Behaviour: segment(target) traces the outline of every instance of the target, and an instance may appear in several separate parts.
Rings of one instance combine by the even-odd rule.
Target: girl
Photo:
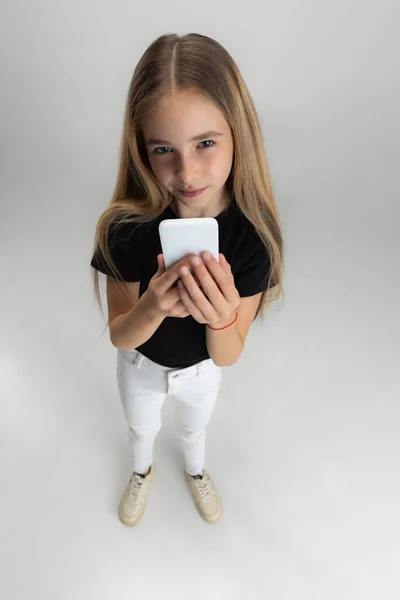
[[[178,433],[185,462],[185,473],[197,510],[207,523],[216,523],[221,515],[221,499],[209,475],[204,469],[206,428],[213,410],[221,382],[221,367],[235,364],[242,352],[250,325],[258,315],[262,316],[268,301],[278,298],[282,294],[283,244],[258,118],[249,92],[233,59],[220,44],[206,36],[191,34],[183,36],[165,34],[151,44],[138,63],[131,82],[126,104],[117,181],[111,202],[98,220],[92,259],[95,292],[101,310],[98,270],[107,275],[108,323],[111,341],[117,349],[117,382],[132,444],[133,472],[119,504],[119,518],[127,526],[137,525],[144,512],[149,483],[154,473],[153,446],[161,424],[160,413],[166,394],[174,397]],[[162,219],[214,216],[219,223],[220,260],[205,254],[200,256],[188,255],[166,271],[157,228]]]

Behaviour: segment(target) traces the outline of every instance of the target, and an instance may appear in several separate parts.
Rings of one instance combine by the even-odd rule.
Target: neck
[[[215,218],[217,216],[229,205],[231,201],[227,193],[225,193],[222,199],[217,203],[213,202],[201,207],[191,207],[184,204],[175,198],[171,201],[171,207],[175,213],[180,218],[192,218],[201,217],[199,218],[211,217]]]

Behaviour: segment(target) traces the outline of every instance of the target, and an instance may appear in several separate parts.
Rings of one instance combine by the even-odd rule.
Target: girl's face
[[[220,111],[213,102],[196,91],[187,90],[165,98],[161,103],[156,106],[143,118],[141,125],[150,164],[154,174],[161,185],[174,195],[181,216],[209,216],[212,212],[216,214],[230,202],[224,186],[231,170],[233,158],[233,139],[229,125]]]

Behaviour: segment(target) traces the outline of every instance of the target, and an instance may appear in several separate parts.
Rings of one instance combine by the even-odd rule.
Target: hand
[[[179,273],[179,269],[182,265],[191,266],[188,257],[179,261],[166,270],[163,254],[157,255],[158,269],[150,281],[147,289],[140,299],[146,306],[148,310],[164,318],[168,316],[182,318],[189,316],[189,312],[181,301],[177,286],[177,281],[180,277]]]
[[[224,326],[226,321],[230,319],[240,302],[240,296],[235,286],[231,268],[223,254],[219,254],[219,263],[210,253],[203,253],[203,260],[196,266],[192,261],[196,254],[189,254],[185,259],[191,259],[191,267],[194,271],[194,276],[189,271],[185,274],[180,264],[179,271],[182,280],[178,282],[178,291],[182,303],[197,322]],[[211,258],[207,261],[207,255]]]

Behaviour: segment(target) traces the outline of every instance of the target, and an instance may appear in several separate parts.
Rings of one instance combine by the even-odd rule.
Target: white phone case
[[[204,217],[205,218],[189,218],[167,219],[163,220],[159,225],[159,232],[166,269],[168,268],[188,254],[195,253],[200,256],[202,252],[209,251],[214,258],[218,261],[219,247],[219,240],[218,223],[216,219]]]

